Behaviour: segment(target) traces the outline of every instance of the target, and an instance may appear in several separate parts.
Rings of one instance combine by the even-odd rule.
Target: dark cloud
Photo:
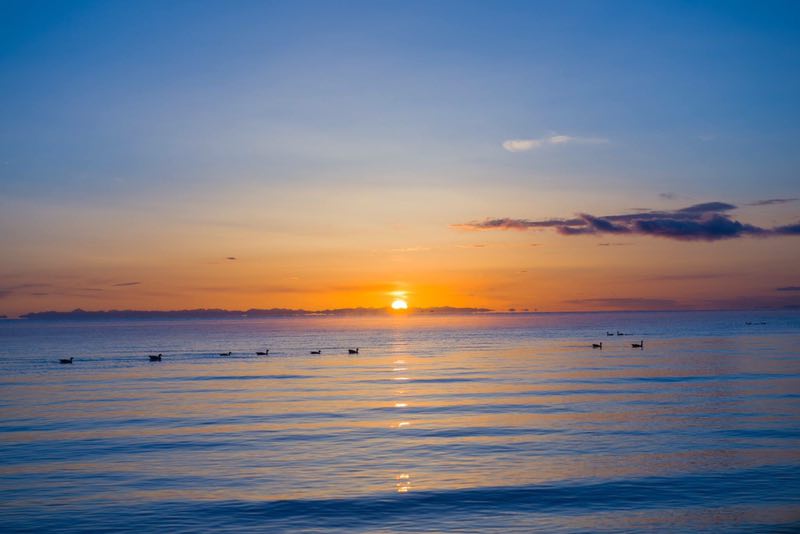
[[[750,236],[769,237],[767,236],[800,235],[800,223],[796,224],[772,228],[762,228],[735,220],[727,212],[736,209],[734,205],[722,202],[709,202],[694,205],[672,211],[648,211],[600,216],[581,214],[571,219],[551,219],[537,220],[501,218],[451,225],[455,229],[479,231],[484,230],[517,230],[522,231],[534,228],[555,228],[558,233],[568,236],[580,235],[625,234],[653,236],[676,240],[693,241],[712,241]]]
[[[780,287],[774,289],[777,291],[785,292],[800,291],[800,286],[783,286],[785,287]]]
[[[230,256],[232,257],[226,257],[227,260],[229,260],[233,261],[238,260],[236,259],[238,258]]]
[[[738,275],[730,273],[695,273],[693,274],[661,275],[644,278],[642,280],[651,281],[676,281],[701,280],[727,278],[733,277]]]
[[[13,294],[23,292],[28,289],[36,289],[47,288],[51,287],[51,284],[45,283],[24,283],[11,286],[0,287],[0,299],[9,297]]]
[[[450,228],[466,230],[492,230],[496,229],[501,230],[526,230],[532,228],[538,228],[559,227],[565,225],[578,224],[579,219],[572,219],[568,220],[560,219],[555,219],[539,221],[532,221],[525,219],[501,218],[497,219],[487,219],[481,222],[474,222],[450,225]]]
[[[722,212],[736,209],[735,205],[722,202],[710,202],[708,203],[701,203],[677,210],[678,213],[695,213]]]
[[[142,283],[138,281],[134,281],[132,282],[126,282],[113,284],[114,287],[122,287],[139,285]]]
[[[772,230],[776,235],[800,235],[800,223],[795,224],[791,225],[777,227]]]
[[[756,201],[746,205],[750,206],[763,206],[788,203],[794,202],[800,199],[796,198],[775,198],[773,199],[768,199]]]
[[[670,192],[663,192],[658,195],[661,198],[669,200],[673,200],[677,198],[677,194]]]

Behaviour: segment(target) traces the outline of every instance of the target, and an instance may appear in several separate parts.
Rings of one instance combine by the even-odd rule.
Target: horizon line
[[[383,315],[392,316],[425,314],[446,315],[525,315],[570,314],[637,313],[731,312],[800,311],[800,306],[788,306],[779,307],[737,308],[690,308],[573,310],[541,310],[517,309],[496,310],[488,308],[443,306],[410,308],[402,311],[394,310],[390,307],[360,307],[313,310],[285,308],[251,308],[247,310],[236,310],[220,308],[201,308],[162,310],[112,309],[108,310],[86,310],[79,308],[67,311],[50,310],[26,313],[13,317],[0,314],[0,320],[47,320],[70,319],[76,320],[87,319],[145,319],[149,318],[178,319],[203,319],[236,318],[247,319],[289,317],[316,317],[347,316],[351,317]]]

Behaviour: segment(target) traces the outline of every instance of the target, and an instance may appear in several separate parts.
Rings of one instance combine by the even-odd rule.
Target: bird
[[[228,351],[230,352],[224,353],[219,353],[220,356],[228,356],[232,355],[232,352]]]
[[[592,348],[597,348],[602,349],[602,342],[600,343],[592,343]]]
[[[348,349],[348,354],[359,354],[359,348],[355,348],[357,349]]]
[[[59,359],[60,364],[72,364],[73,362],[74,357],[71,357],[67,359]]]
[[[616,335],[619,336],[625,335],[625,334],[619,331],[618,332],[617,330]]]
[[[269,353],[269,349],[265,349],[265,351],[258,351],[257,350],[256,355],[268,355]]]
[[[160,353],[157,355],[149,355],[149,361],[153,362],[162,360],[162,354]]]
[[[607,330],[606,335],[609,336],[614,336],[614,333],[612,332],[608,332]]]
[[[639,344],[633,343],[631,345],[632,348],[639,348],[643,349],[643,339]]]
[[[313,350],[309,352],[311,353],[309,354],[321,354],[321,350]]]

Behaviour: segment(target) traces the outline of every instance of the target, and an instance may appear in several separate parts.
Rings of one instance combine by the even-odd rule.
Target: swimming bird
[[[357,349],[348,349],[348,354],[359,354],[359,348],[355,348]]]
[[[73,364],[73,359],[75,358],[71,357],[68,359],[59,359],[60,364]]]
[[[612,332],[608,332],[607,330],[606,335],[609,336],[614,336],[614,333]]]
[[[228,351],[230,352],[224,353],[219,353],[219,356],[231,356],[232,354],[232,352]]]
[[[633,343],[631,345],[632,348],[639,348],[643,349],[643,339],[639,344]]]
[[[625,334],[619,331],[617,331],[616,334],[617,336],[621,336],[625,335]]]
[[[321,354],[321,350],[317,350],[315,351],[310,351],[310,354]]]
[[[158,361],[162,361],[162,354],[160,353],[157,355],[149,355],[149,361],[153,362]]]
[[[256,355],[268,355],[269,353],[269,349],[264,350],[266,351],[260,352],[262,351],[258,351],[257,350]]]
[[[602,349],[602,342],[600,343],[592,343],[592,348],[597,348]]]

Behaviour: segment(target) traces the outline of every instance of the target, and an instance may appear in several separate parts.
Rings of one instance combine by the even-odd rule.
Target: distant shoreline
[[[267,309],[233,310],[215,309],[165,310],[117,310],[89,311],[78,309],[66,312],[52,311],[34,312],[21,315],[19,319],[36,320],[85,320],[108,319],[205,319],[295,317],[363,317],[396,315],[398,313],[388,308],[348,308],[316,310],[273,308]],[[492,313],[491,309],[483,308],[433,307],[412,309],[402,313],[413,315],[471,315]]]
[[[798,308],[724,309],[667,309],[557,311],[495,310],[484,308],[433,307],[431,308],[414,308],[399,313],[389,308],[347,308],[312,311],[311,310],[274,308],[270,309],[233,310],[215,309],[163,310],[110,310],[88,311],[80,309],[65,312],[55,311],[33,312],[21,315],[17,318],[0,315],[0,321],[47,321],[66,320],[70,321],[152,319],[167,320],[196,319],[254,319],[277,318],[364,317],[385,317],[401,315],[418,316],[508,316],[573,314],[627,314],[650,313],[750,312],[755,313],[800,311]]]

